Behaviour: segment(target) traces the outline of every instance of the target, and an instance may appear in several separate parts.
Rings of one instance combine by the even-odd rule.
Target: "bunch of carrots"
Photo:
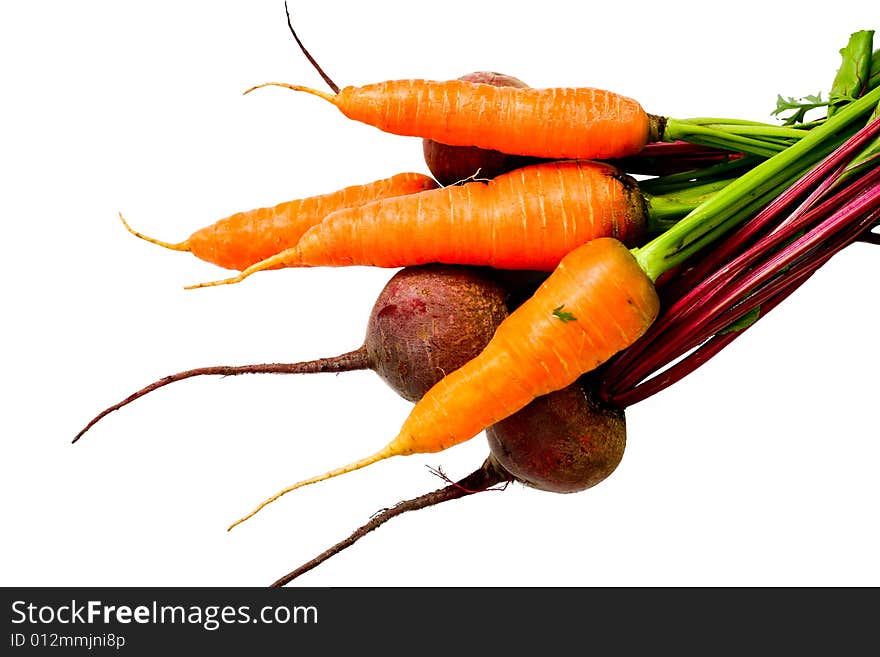
[[[307,93],[333,105],[345,116],[392,134],[414,136],[457,147],[472,147],[532,158],[532,162],[487,180],[476,177],[446,186],[425,175],[407,172],[332,192],[234,214],[171,244],[138,232],[120,216],[131,233],[154,244],[181,251],[237,273],[233,277],[189,286],[193,288],[239,283],[257,272],[287,267],[370,266],[392,268],[437,263],[544,272],[544,280],[499,326],[481,353],[441,379],[417,402],[393,439],[372,454],[279,491],[236,522],[233,527],[288,492],[395,456],[442,451],[472,438],[542,397],[592,375],[599,398],[622,409],[676,382],[706,361],[788,296],[834,254],[855,241],[880,242],[875,228],[880,224],[880,52],[873,50],[873,30],[852,34],[826,104],[815,98],[780,100],[778,112],[792,111],[782,125],[732,119],[682,119],[650,114],[636,100],[594,88],[519,88],[466,81],[400,80],[340,89],[302,49],[328,84],[330,92],[284,83],[265,84]],[[311,568],[396,514],[488,488],[501,479],[478,474],[468,480],[389,510],[307,567]],[[808,112],[824,110],[824,116],[807,121]],[[106,411],[77,434],[78,440]],[[285,583],[305,570],[300,569],[277,583]]]

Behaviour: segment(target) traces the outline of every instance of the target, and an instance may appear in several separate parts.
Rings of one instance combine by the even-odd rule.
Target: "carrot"
[[[588,87],[531,89],[519,80],[508,77],[501,86],[496,78],[481,79],[479,74],[445,82],[419,79],[390,81],[358,87],[350,86],[341,89],[325,72],[306,48],[294,29],[288,11],[286,24],[302,53],[334,93],[326,93],[305,86],[274,82],[254,86],[244,93],[268,86],[278,86],[318,96],[332,103],[347,117],[395,134],[420,137],[451,147],[475,147],[509,156],[529,156],[552,159],[611,159],[637,155],[645,145],[661,141],[684,141],[723,150],[770,157],[804,134],[802,129],[734,119],[680,119],[648,114],[635,99],[604,90]],[[487,87],[507,87],[499,93]]]
[[[634,180],[609,165],[587,161],[559,161],[533,165],[498,176],[487,183],[477,181],[373,202],[335,212],[302,235],[297,245],[249,267],[233,278],[192,286],[199,287],[238,282],[258,271],[279,267],[371,265],[385,267],[407,266],[432,262],[491,266],[497,268],[551,271],[568,251],[596,237],[612,236],[631,246],[639,242],[646,232],[646,204]]]
[[[679,119],[647,113],[636,100],[610,91],[589,87],[563,87],[536,89],[517,84],[507,87],[474,79],[442,81],[420,79],[394,80],[360,86],[339,87],[323,70],[296,34],[288,11],[286,24],[301,51],[332,91],[328,93],[302,85],[277,82],[270,82],[250,87],[245,94],[266,86],[277,86],[317,96],[333,104],[347,117],[393,134],[421,137],[449,146],[474,147],[514,155],[553,159],[617,159],[636,155],[645,145],[661,141],[683,141],[724,150],[770,157],[802,137],[805,132],[802,128],[723,118]]]
[[[332,94],[301,85],[278,82],[263,83],[246,90],[246,94],[263,87],[276,86],[315,95],[333,104],[347,117],[393,134],[426,138],[452,146],[472,146],[514,155],[553,159],[619,159],[636,155],[648,144],[661,141],[680,141],[768,158],[802,138],[809,130],[803,127],[779,126],[759,122],[722,118],[679,119],[647,113],[636,100],[610,91],[589,87],[528,88],[503,87],[463,80],[444,81],[409,79],[345,87]]]
[[[474,146],[512,154],[561,159],[565,158],[604,159],[634,155],[649,142],[658,140],[662,129],[662,118],[646,113],[638,102],[626,96],[590,87],[568,88],[513,88],[460,80],[441,81],[418,79],[388,81],[360,86],[347,86],[332,94],[300,85],[272,82],[251,87],[245,93],[267,86],[278,86],[315,95],[332,103],[348,118],[376,127],[388,133],[427,138],[452,146]]]
[[[295,489],[353,471],[393,456],[441,451],[471,438],[487,427],[514,413],[539,396],[565,387],[636,340],[651,325],[659,310],[659,300],[653,284],[625,245],[613,238],[597,238],[571,251],[531,297],[505,319],[481,354],[436,383],[415,406],[395,439],[371,456],[284,489],[232,525],[230,529],[279,497]]]
[[[790,147],[747,172],[691,212],[671,228],[643,246],[629,250],[616,238],[599,237],[578,247],[566,255],[533,295],[500,323],[494,335],[482,352],[433,386],[415,406],[395,438],[375,454],[285,488],[229,527],[237,525],[289,491],[355,471],[394,456],[441,451],[470,439],[484,429],[520,410],[535,398],[570,385],[581,375],[594,370],[615,354],[632,345],[651,327],[661,308],[654,281],[696,255],[728,231],[742,223],[787,188],[840,143],[848,129],[879,103],[880,87],[849,104]]]
[[[531,89],[519,80],[508,76],[502,81],[477,74],[445,82],[419,79],[390,81],[358,87],[348,86],[341,88],[327,75],[305,47],[295,31],[287,12],[288,28],[303,54],[331,89],[333,94],[298,85],[268,83],[316,95],[332,103],[347,117],[395,134],[421,137],[448,147],[474,147],[510,154],[551,158],[599,159],[637,153],[646,143],[659,139],[660,119],[647,114],[635,100],[612,92],[591,88]],[[496,92],[493,88],[526,89],[528,93]]]
[[[233,214],[195,232],[182,242],[170,243],[149,237],[131,228],[120,213],[121,219],[128,230],[137,237],[172,250],[187,251],[201,259],[228,269],[242,270],[295,244],[306,230],[320,222],[332,211],[356,206],[379,199],[410,194],[439,187],[431,177],[419,173],[407,172],[364,184],[350,186],[330,193],[293,200],[270,207],[263,207]]]

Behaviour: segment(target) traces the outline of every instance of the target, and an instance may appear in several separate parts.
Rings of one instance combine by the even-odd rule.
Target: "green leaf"
[[[851,34],[850,38],[846,46],[840,50],[842,61],[833,81],[829,96],[828,116],[830,116],[842,105],[852,101],[859,97],[866,91],[871,74],[873,34],[874,30],[861,30]]]
[[[792,125],[796,123],[803,123],[807,112],[815,108],[827,106],[828,102],[821,100],[821,93],[807,95],[800,98],[789,96],[787,98],[778,93],[777,99],[776,108],[770,115],[776,116],[788,111],[793,111],[793,114],[784,118],[784,125]]]
[[[760,306],[754,308],[736,321],[718,332],[719,335],[741,331],[754,323],[760,318]]]
[[[872,55],[870,65],[870,76],[867,84],[868,90],[870,90],[880,85],[880,48],[877,48]]]
[[[571,313],[563,310],[565,303],[552,310],[552,315],[564,323],[575,321],[577,318]]]

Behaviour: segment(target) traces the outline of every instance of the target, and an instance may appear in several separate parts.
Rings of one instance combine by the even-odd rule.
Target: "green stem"
[[[697,125],[702,125],[725,124],[747,126],[755,126],[778,127],[773,124],[751,120],[735,118],[703,117],[692,117],[686,122]]]
[[[682,247],[687,248],[689,252],[696,253],[709,246],[722,237],[732,228],[748,219],[773,200],[779,193],[781,189],[785,189],[793,184],[802,176],[806,169],[794,172],[784,172],[772,180],[764,192],[749,198],[744,198],[741,205],[729,218],[726,222],[705,233],[696,234],[693,242],[683,242]],[[817,160],[829,154],[832,148],[822,150]],[[669,267],[679,264],[690,256],[688,256],[674,261]]]
[[[844,181],[854,175],[858,175],[863,171],[869,167],[876,166],[880,163],[880,138],[873,141],[864,151],[860,153],[840,176],[840,181]]]
[[[844,173],[842,177],[844,179],[855,173],[863,167],[875,164],[877,159],[880,154],[880,136],[878,136],[853,160],[848,168]],[[874,109],[869,119],[869,122],[874,119],[880,117],[880,103]]]
[[[772,139],[780,138],[785,139],[800,139],[808,130],[799,126],[791,126],[777,125],[754,121],[738,119],[697,117],[688,119],[677,119],[678,122],[710,128],[720,129],[727,133],[733,134],[757,136]]]
[[[748,153],[768,158],[783,150],[785,146],[768,142],[768,141],[749,136],[735,134],[724,130],[689,122],[688,120],[670,118],[666,122],[662,138],[668,141],[680,140],[717,148]],[[767,135],[773,137],[776,135]]]
[[[661,194],[642,193],[647,206],[648,224],[648,231],[652,234],[659,234],[670,228],[673,224],[731,183],[735,178],[715,180],[701,184],[692,184],[683,188]]]
[[[695,182],[723,179],[731,179],[731,174],[740,175],[742,171],[753,167],[764,158],[753,156],[744,156],[694,170],[662,176],[639,182],[640,188],[645,192],[655,195],[659,195],[692,187]]]
[[[788,181],[800,176],[841,142],[841,134],[861,117],[871,111],[880,99],[880,87],[845,106],[822,125],[807,132],[800,140],[744,174],[696,208],[671,228],[642,247],[632,250],[642,268],[653,282],[666,271],[690,258],[711,242],[746,219],[748,215],[742,208],[752,207],[767,195],[778,193]]]

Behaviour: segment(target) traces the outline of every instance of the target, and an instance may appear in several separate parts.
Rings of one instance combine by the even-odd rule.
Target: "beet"
[[[489,341],[498,325],[507,315],[507,291],[485,271],[461,266],[435,264],[402,269],[389,281],[378,298],[370,315],[364,347],[369,366],[401,396],[415,402],[447,373],[459,367],[477,355]]]
[[[200,375],[226,376],[257,373],[296,374],[372,369],[405,400],[416,401],[444,376],[477,355],[489,341],[498,325],[508,314],[507,299],[512,298],[490,269],[453,265],[431,264],[400,269],[388,282],[378,296],[370,315],[364,342],[358,349],[337,356],[296,363],[274,363],[232,366],[209,366],[184,371],[159,379],[103,411],[89,422],[74,438],[74,443],[98,421],[110,413],[159,388],[174,382]]]
[[[594,397],[588,384],[579,381],[563,389],[538,398],[516,413],[488,428],[486,434],[491,452],[501,467],[517,480],[529,486],[542,490],[560,493],[577,492],[591,487],[605,479],[615,470],[622,458],[626,440],[625,414],[623,410],[599,403]]]
[[[440,143],[430,139],[423,139],[423,149],[425,161],[431,173],[440,184],[445,186],[458,183],[473,177],[490,179],[500,174],[537,162],[539,158],[511,155],[494,150],[465,146],[452,146]],[[500,73],[485,71],[478,71],[461,76],[460,80],[489,84],[495,86],[509,86],[519,88],[528,88],[527,84],[517,78]]]

